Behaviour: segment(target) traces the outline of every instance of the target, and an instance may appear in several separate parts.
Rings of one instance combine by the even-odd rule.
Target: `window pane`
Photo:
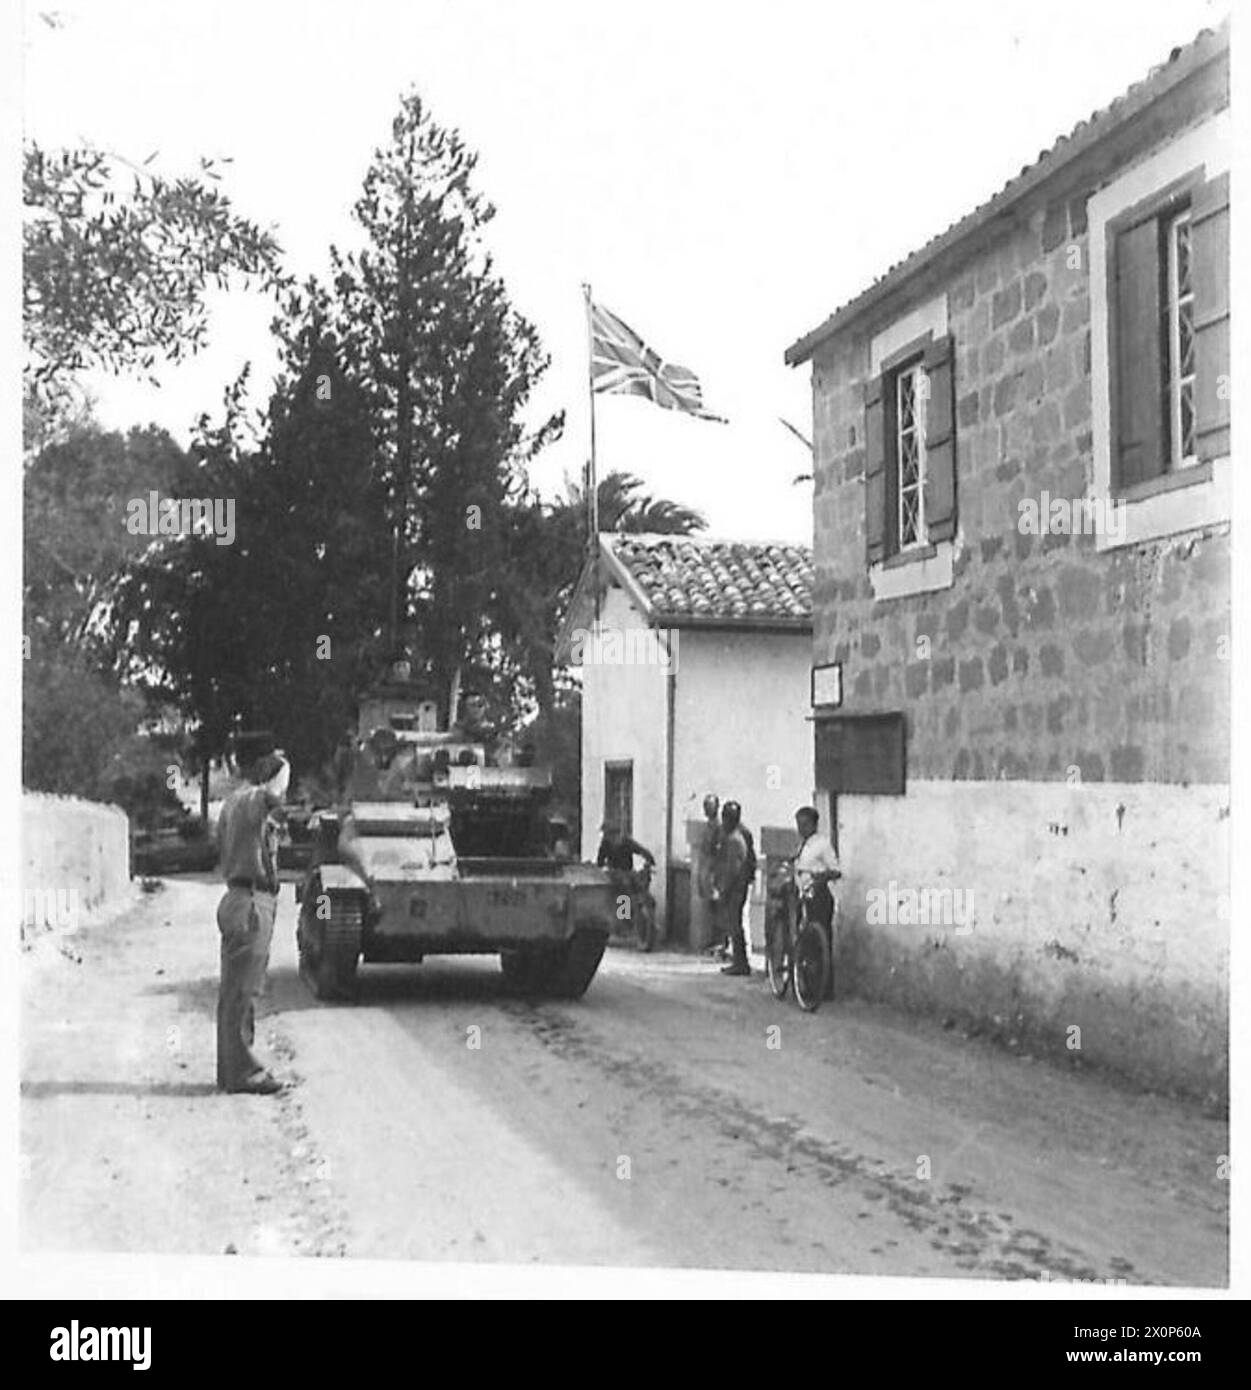
[[[1194,457],[1196,451],[1193,379],[1183,384],[1180,394],[1180,423],[1183,460]]]

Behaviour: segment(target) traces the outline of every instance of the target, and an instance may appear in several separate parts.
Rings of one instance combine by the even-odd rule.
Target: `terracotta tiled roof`
[[[1217,55],[1228,52],[1230,21],[1226,20],[1214,30],[1203,29],[1190,44],[1173,49],[1168,58],[1104,108],[1093,113],[1028,164],[997,193],[880,276],[868,288],[836,310],[820,326],[793,343],[784,356],[787,363],[796,366],[809,358],[816,346],[937,257],[1053,175],[1075,157]]]
[[[703,537],[648,534],[605,534],[600,537],[603,546],[646,602],[652,620],[680,624],[735,624],[808,628],[812,623],[813,554],[808,547],[783,543],[720,540]]]

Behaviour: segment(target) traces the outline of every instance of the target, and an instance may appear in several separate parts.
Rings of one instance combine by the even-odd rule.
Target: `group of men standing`
[[[756,870],[756,854],[750,831],[742,824],[740,804],[728,799],[722,807],[717,796],[710,794],[703,801],[705,823],[698,848],[697,889],[700,897],[711,905],[714,925],[714,951],[723,958],[728,952],[730,959],[721,972],[734,976],[751,975],[743,922],[743,913]]]
[[[711,904],[714,924],[714,954],[731,956],[722,973],[733,976],[751,975],[742,915],[757,868],[757,859],[750,831],[742,824],[740,804],[732,799],[719,808],[717,796],[710,794],[703,801],[705,822],[698,849],[699,876],[697,886],[700,897]],[[841,875],[838,858],[830,840],[819,832],[819,814],[813,806],[803,806],[794,814],[799,845],[792,862],[794,890],[810,899],[812,916],[828,929],[832,922],[834,902],[829,885]]]
[[[726,962],[721,972],[730,976],[751,976],[743,914],[759,866],[752,834],[742,822],[741,805],[733,799],[721,804],[717,795],[709,793],[703,800],[704,822],[696,848],[696,892],[710,906],[713,920],[713,954]],[[799,848],[791,861],[794,889],[809,898],[811,914],[829,929],[834,905],[829,885],[840,876],[839,860],[830,840],[819,832],[819,817],[815,807],[803,806],[794,814]],[[656,862],[652,853],[611,820],[605,821],[596,864],[622,876],[631,874],[636,854],[650,866]]]

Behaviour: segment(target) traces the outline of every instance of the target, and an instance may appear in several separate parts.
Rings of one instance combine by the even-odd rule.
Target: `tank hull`
[[[477,873],[473,877],[375,884],[375,896],[381,911],[374,913],[362,939],[362,954],[365,961],[417,960],[430,954],[494,953],[566,943],[578,932],[609,938],[617,903],[612,885],[596,869],[553,876]]]

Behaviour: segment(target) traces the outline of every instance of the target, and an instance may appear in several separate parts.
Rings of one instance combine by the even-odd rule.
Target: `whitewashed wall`
[[[664,863],[667,721],[666,671],[660,662],[656,635],[644,631],[642,620],[620,589],[614,588],[607,593],[601,611],[602,628],[632,633],[631,641],[650,645],[658,660],[652,663],[609,665],[582,663],[582,857],[593,859],[598,847],[604,812],[604,768],[608,761],[633,759],[633,837],[651,849],[659,862],[652,889],[663,914],[668,864]]]
[[[1148,1085],[1220,1098],[1227,1079],[1229,935],[1228,833],[1230,796],[1228,787],[1146,784],[922,781],[911,783],[903,797],[842,796],[837,802],[844,878],[840,898],[845,934],[841,989],[977,1024],[986,1032],[1021,1047],[1108,1064]],[[892,880],[897,889],[958,889],[973,896],[971,929],[948,923],[871,922],[869,893],[889,894]]]
[[[68,916],[105,910],[128,895],[130,879],[128,817],[119,807],[66,797],[27,792],[22,797],[22,926],[75,926]],[[59,920],[47,920],[54,914]]]
[[[682,630],[675,710],[674,853],[685,858],[685,821],[702,818],[702,798],[709,792],[741,802],[744,822],[753,830],[759,853],[760,825],[791,825],[795,809],[813,797],[813,740],[810,707],[811,634],[739,633],[710,630]]]

